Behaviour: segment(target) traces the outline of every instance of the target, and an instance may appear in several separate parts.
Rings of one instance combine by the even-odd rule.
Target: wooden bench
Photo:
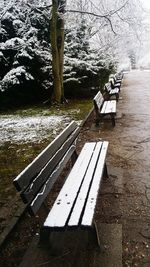
[[[112,90],[113,89],[114,89],[118,88],[120,92],[120,89],[123,77],[123,73],[117,73],[115,74],[110,76],[109,82],[110,82]]]
[[[76,151],[76,139],[79,133],[79,126],[73,121],[56,139],[42,151],[31,164],[14,179],[14,184],[16,188],[20,193],[22,200],[26,203],[28,211],[31,215],[35,215],[47,196],[56,180],[66,165],[69,159],[72,158],[73,167],[62,188],[40,231],[40,245],[45,246],[50,245],[52,249],[55,243],[53,239],[55,233],[59,234],[60,236],[68,230],[73,229],[77,232],[80,228],[93,235],[95,235],[97,244],[99,245],[99,240],[97,234],[96,225],[94,221],[94,215],[100,183],[103,176],[108,177],[106,162],[106,157],[108,145],[108,141],[94,142],[89,142],[85,144],[78,157]],[[58,245],[61,243],[59,238]]]
[[[77,231],[81,230],[80,234],[88,231],[88,239],[91,233],[95,235],[96,244],[100,247],[100,242],[97,233],[97,229],[96,224],[94,220],[94,216],[98,194],[101,182],[102,176],[108,177],[107,170],[106,162],[105,162],[108,145],[107,141],[100,142],[90,142],[85,144],[79,155],[77,160],[72,169],[54,204],[45,221],[42,230],[41,228],[40,241],[43,245],[50,244],[52,249],[54,245],[53,242],[53,237],[54,233],[59,233],[63,235],[65,231]],[[90,242],[89,238],[85,243],[85,247]],[[58,242],[61,242],[60,235]],[[58,248],[60,244],[57,244],[56,247]]]
[[[116,100],[105,100],[101,92],[99,91],[96,95],[93,100],[95,113],[96,118],[95,122],[96,120],[96,125],[99,125],[99,123],[102,117],[107,116],[105,115],[110,115],[111,120],[112,122],[112,126],[115,126],[115,122],[116,108]]]
[[[112,77],[109,81],[110,84],[112,89],[114,89],[118,88],[118,89],[120,93],[121,82],[116,80],[115,77]]]
[[[67,126],[47,147],[33,160],[31,164],[30,164],[15,178],[13,182],[16,188],[20,193],[20,195],[24,203],[26,204],[28,212],[32,215],[35,215],[43,203],[48,194],[52,188],[59,175],[70,158],[71,158],[73,164],[77,157],[75,141],[79,133],[79,126],[74,122],[73,122]]]
[[[106,83],[104,87],[104,93],[106,94],[106,98],[109,100],[110,99],[114,96],[117,102],[118,102],[119,96],[119,91],[120,91],[118,87],[117,87],[113,89],[112,88],[110,82],[108,83]]]
[[[117,80],[118,80],[122,81],[123,77],[123,71],[121,71],[115,74]]]

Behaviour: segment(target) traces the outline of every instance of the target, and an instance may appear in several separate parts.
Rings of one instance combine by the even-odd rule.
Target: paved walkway
[[[114,267],[129,266],[150,267],[150,169],[149,165],[150,153],[150,72],[146,71],[133,71],[125,74],[123,84],[121,91],[121,97],[117,105],[117,116],[116,127],[112,129],[110,121],[105,121],[99,128],[95,128],[93,121],[93,115],[89,120],[82,130],[79,142],[79,147],[86,141],[98,140],[102,138],[109,141],[109,148],[107,160],[108,162],[109,180],[103,181],[100,193],[97,207],[96,218],[101,245],[101,251],[85,251],[79,250],[76,245],[72,250],[66,250],[66,252],[58,256],[50,256],[48,251],[43,251],[39,249],[32,250],[35,246],[28,252],[30,253],[21,266],[32,266],[83,267]],[[75,235],[71,242],[75,244]],[[67,240],[70,240],[70,235]]]

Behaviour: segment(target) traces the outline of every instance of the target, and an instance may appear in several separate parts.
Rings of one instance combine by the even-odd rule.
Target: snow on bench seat
[[[86,143],[83,148],[75,164],[57,198],[45,222],[44,223],[44,227],[49,228],[62,228],[66,226],[69,227],[82,225],[83,226],[85,225],[92,226],[93,219],[96,203],[97,197],[102,176],[105,165],[105,161],[108,145],[107,141],[95,142]]]
[[[104,89],[104,94],[105,92],[107,97],[110,101],[111,97],[115,97],[117,102],[119,98],[119,91],[120,91],[118,87],[117,87],[113,89],[112,88],[110,82],[109,82],[105,84]]]
[[[102,116],[109,115],[110,115],[112,121],[112,125],[115,126],[115,122],[116,108],[116,100],[105,100],[101,92],[99,91],[96,95],[93,100],[94,104],[94,107],[96,115],[96,125],[98,125],[100,120]]]
[[[116,113],[116,101],[114,100],[108,100],[110,101],[105,101],[100,112],[102,113],[100,114],[107,114],[108,112],[108,114],[112,113]]]

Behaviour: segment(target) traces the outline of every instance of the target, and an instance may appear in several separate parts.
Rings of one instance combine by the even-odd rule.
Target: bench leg
[[[78,157],[76,150],[75,150],[71,157],[71,161],[72,165],[73,166],[76,161]]]
[[[64,240],[66,232],[64,228],[64,231],[55,231],[51,230],[47,227],[43,227],[40,232],[39,248],[40,247],[46,249],[48,249],[51,255],[58,255],[62,253],[63,249]]]
[[[100,122],[100,120],[99,116],[96,116],[95,123],[96,127],[98,127]]]
[[[95,110],[95,124],[98,128],[100,120],[100,115],[98,111],[99,110]]]
[[[91,250],[100,249],[100,243],[97,226],[95,220],[93,224],[91,227],[84,228],[80,228],[80,227],[76,229],[67,231],[66,230],[62,231],[52,231],[45,227],[42,228],[40,234],[40,238],[38,246],[44,249],[48,249],[50,254],[53,255],[60,255],[63,251],[66,246],[70,249],[74,249],[74,247],[78,247],[82,250]],[[69,243],[67,243],[68,237],[69,239]]]
[[[88,228],[87,231],[87,239],[88,237],[87,244],[87,249],[91,250],[92,249],[96,249],[100,250],[100,240],[99,238],[97,226],[95,220],[92,226],[93,227]]]
[[[107,167],[106,162],[104,166],[103,177],[108,178],[109,178],[108,171],[107,172]]]
[[[39,246],[42,247],[48,248],[49,246],[50,232],[48,228],[44,227],[42,227],[40,231],[40,235]]]
[[[116,94],[116,100],[118,103],[119,98],[119,94]]]
[[[94,229],[96,237],[97,243],[98,248],[100,249],[100,241],[98,231],[96,222],[94,220]]]
[[[110,114],[112,123],[112,126],[115,127],[115,115],[114,114]]]

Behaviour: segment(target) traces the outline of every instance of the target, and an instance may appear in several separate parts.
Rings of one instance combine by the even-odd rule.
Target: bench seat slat
[[[93,149],[95,145],[94,141],[93,143],[86,143],[83,148],[75,164],[72,169],[72,170],[67,179],[56,200],[44,224],[44,227],[64,227],[65,225],[73,205],[83,179],[88,165],[87,163],[90,162],[91,157],[93,152]],[[62,210],[62,206],[63,208],[63,213]]]
[[[70,226],[77,226],[79,222],[85,203],[90,187],[93,176],[95,169],[96,163],[97,165],[97,160],[99,156],[101,150],[102,144],[102,142],[98,142],[93,152],[92,158],[88,168],[85,176],[84,179],[82,186],[75,204],[70,218],[68,224]]]
[[[104,103],[102,107],[101,112],[103,114],[116,113],[116,101],[115,100],[111,100],[109,101],[104,101]]]
[[[112,89],[108,92],[111,94],[115,94],[119,93],[119,88],[115,88],[113,89]]]
[[[104,140],[102,150],[98,161],[97,163],[97,167],[94,176],[93,181],[89,194],[85,209],[82,220],[81,225],[84,226],[91,226],[92,224],[94,214],[96,203],[97,198],[102,175],[107,151],[108,146],[108,142]]]
[[[118,87],[119,88],[121,84],[118,82],[117,81],[114,85],[114,87]]]

